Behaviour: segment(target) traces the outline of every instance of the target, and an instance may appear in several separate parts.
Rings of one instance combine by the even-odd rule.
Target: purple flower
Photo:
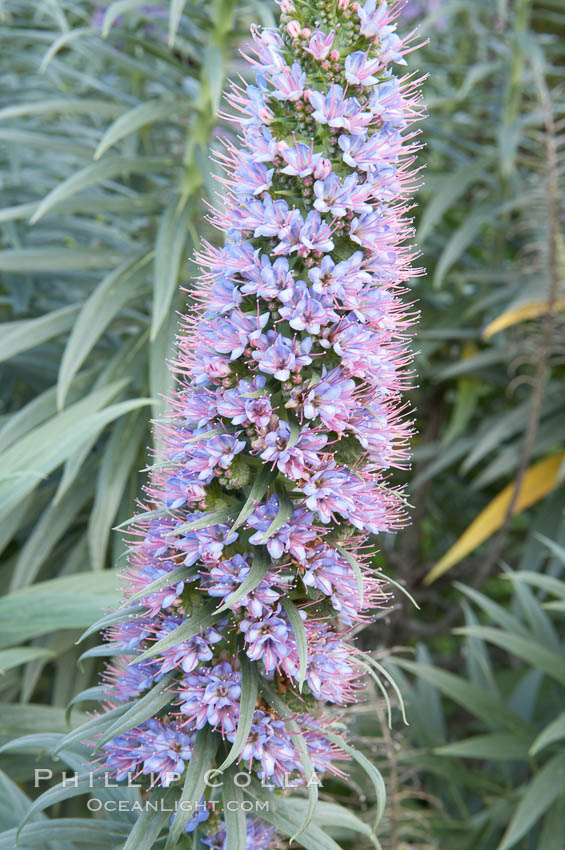
[[[199,729],[208,724],[215,729],[219,728],[225,734],[235,731],[239,714],[239,699],[241,691],[240,674],[235,672],[229,663],[223,662],[213,668],[201,666],[198,672],[185,676],[179,691],[182,701],[180,708],[181,713],[194,723],[195,728]]]
[[[304,745],[316,772],[343,775],[333,763],[348,754],[323,731],[333,721],[324,704],[344,705],[357,699],[363,672],[350,638],[386,599],[380,576],[371,569],[372,534],[393,531],[404,523],[403,497],[389,476],[393,467],[406,467],[411,424],[404,417],[412,310],[401,302],[411,271],[407,238],[414,148],[412,124],[422,116],[416,75],[398,77],[393,67],[409,49],[394,30],[398,3],[333,3],[331,33],[319,30],[317,5],[282,0],[283,31],[254,28],[248,57],[257,74],[249,85],[242,76],[225,96],[242,125],[217,157],[224,167],[218,208],[209,217],[223,237],[195,254],[203,273],[194,288],[196,306],[182,321],[177,354],[171,366],[178,378],[167,415],[157,425],[159,451],[133,531],[125,580],[130,604],[106,635],[118,657],[104,673],[104,690],[113,705],[134,701],[166,683],[157,714],[102,747],[107,769],[120,779],[134,773],[146,789],[184,773],[205,728],[223,739],[223,751],[236,739],[243,704],[249,721],[249,693],[242,693],[250,667],[261,688],[238,757],[258,779],[280,788],[310,782],[299,751]],[[196,844],[226,850],[226,825],[203,806],[188,823]],[[271,828],[249,819],[245,846],[267,850],[277,841]],[[265,679],[294,712],[295,723],[302,737],[295,736],[271,697]]]
[[[322,155],[314,153],[312,147],[300,142],[294,148],[290,147],[282,151],[282,156],[287,164],[281,171],[284,174],[301,177],[306,177],[312,173],[317,163],[322,159]]]
[[[278,309],[280,314],[286,319],[293,330],[301,331],[305,330],[314,335],[320,334],[320,328],[340,318],[332,308],[331,302],[318,294],[310,291],[304,281],[298,281],[293,288],[292,295],[286,298],[284,306]]]
[[[142,774],[155,773],[159,774],[162,786],[167,788],[173,779],[175,774],[179,776],[184,772],[185,762],[189,760],[192,754],[192,741],[191,737],[174,728],[154,720],[149,720],[146,725],[147,729],[141,748],[145,755]]]
[[[299,343],[277,334],[273,331],[269,331],[261,337],[253,354],[253,358],[257,363],[262,372],[272,375],[279,381],[287,381],[292,373],[312,362],[308,354],[311,348],[312,342],[308,337]]]
[[[327,35],[317,28],[311,37],[306,51],[313,55],[318,61],[324,60],[329,54],[333,44],[335,35],[333,30]]]
[[[379,58],[369,59],[369,55],[361,51],[357,51],[346,57],[345,64],[345,76],[348,82],[354,85],[375,85],[379,80],[374,76],[382,66],[382,60]]]
[[[241,621],[240,628],[245,635],[247,655],[253,660],[262,660],[267,674],[271,672],[278,667],[281,661],[285,660],[291,651],[289,644],[289,630],[286,622],[279,617],[273,615],[256,622],[245,620]]]
[[[330,430],[340,433],[347,427],[353,404],[353,396],[356,386],[354,381],[350,379],[343,379],[340,369],[336,369],[325,375],[323,380],[313,386],[307,396],[303,411],[305,418],[312,419],[319,417]]]
[[[296,101],[302,96],[306,80],[306,74],[301,68],[299,64],[295,62],[290,69],[285,67],[282,72],[271,77],[271,82],[275,89],[272,96],[281,101]]]

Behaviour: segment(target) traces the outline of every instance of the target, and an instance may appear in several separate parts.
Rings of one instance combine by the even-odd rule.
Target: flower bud
[[[298,21],[292,19],[286,26],[286,31],[293,39],[297,38],[300,33],[300,25]]]
[[[313,172],[314,178],[317,180],[324,180],[332,171],[332,166],[330,160],[326,158],[322,158],[314,167]]]

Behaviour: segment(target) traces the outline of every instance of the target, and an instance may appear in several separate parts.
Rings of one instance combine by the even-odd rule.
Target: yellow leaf
[[[528,320],[537,318],[545,314],[548,309],[548,302],[545,300],[537,300],[527,302],[505,312],[486,326],[482,333],[483,339],[488,340],[497,333],[515,324]],[[554,312],[558,312],[565,309],[565,298],[558,298],[554,304]]]
[[[471,524],[459,539],[431,570],[424,580],[424,584],[430,584],[447,571],[487,539],[502,526],[515,489],[513,482],[500,492]],[[559,482],[559,472],[565,457],[565,452],[560,452],[530,467],[525,473],[520,491],[512,512],[513,516],[534,504],[554,489]]]

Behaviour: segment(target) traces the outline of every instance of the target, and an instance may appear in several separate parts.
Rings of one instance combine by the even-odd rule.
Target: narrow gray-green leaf
[[[172,99],[153,99],[141,104],[126,112],[114,121],[106,131],[99,144],[93,158],[97,160],[111,147],[126,136],[146,125],[157,121],[172,120],[177,121],[182,112],[183,106],[186,110],[186,100]]]
[[[125,610],[120,608],[105,615],[87,628],[75,643],[79,644],[91,635],[106,629],[110,626],[123,623],[127,621],[134,620],[148,610],[143,606],[133,606]]]
[[[96,482],[94,503],[88,520],[88,542],[93,570],[100,570],[104,568],[108,543],[113,524],[119,509],[128,480],[135,476],[137,471],[135,461],[139,454],[147,428],[146,413],[135,411],[117,422],[105,447]]]
[[[497,850],[510,850],[523,838],[537,821],[549,808],[558,797],[562,795],[565,787],[565,753],[559,753],[548,762],[544,766],[526,786],[526,790],[499,845]]]
[[[254,546],[253,555],[253,562],[249,573],[239,587],[228,596],[215,613],[220,614],[227,610],[253,591],[261,582],[265,577],[268,571],[270,565],[270,561],[265,550]]]
[[[294,506],[288,495],[283,487],[277,487],[276,490],[279,501],[279,509],[266,531],[261,541],[264,544],[284,525],[288,522],[292,515]]]
[[[354,747],[341,739],[339,736],[324,729],[324,736],[328,738],[331,742],[345,751],[356,761],[365,772],[370,779],[375,790],[377,805],[377,813],[375,821],[374,831],[376,831],[384,813],[386,805],[386,787],[381,774],[371,761],[362,753]]]
[[[62,408],[68,391],[73,379],[98,340],[109,324],[126,303],[137,295],[145,277],[145,269],[153,254],[149,252],[130,258],[107,276],[93,291],[82,307],[65,348],[59,371],[57,394],[58,407]]]
[[[201,630],[208,628],[214,625],[218,618],[215,601],[211,601],[203,606],[202,608],[183,623],[136,658],[137,663],[159,654],[164,650],[177,645],[199,634]]]
[[[97,34],[97,30],[90,28],[77,28],[63,33],[57,38],[52,43],[44,57],[39,67],[39,72],[44,73],[51,61],[61,49],[67,46],[75,40],[93,34]]]
[[[81,305],[74,304],[54,311],[38,318],[0,324],[0,362],[11,358],[24,351],[35,347],[55,337],[68,331],[73,325]]]
[[[242,807],[243,799],[243,792],[241,787],[236,784],[231,773],[230,771],[224,776],[222,789],[223,809],[223,816],[226,827],[226,847],[230,850],[246,850],[247,846],[247,842],[246,835],[247,831],[246,824],[246,814]]]
[[[254,510],[267,491],[269,484],[276,478],[276,473],[265,465],[261,470],[254,482],[245,503],[235,521],[232,527],[232,531],[240,527]]]
[[[150,803],[156,804],[157,808],[154,812],[152,806],[148,806],[142,811],[121,850],[150,850],[171,817],[171,805],[174,801],[178,789],[170,789],[154,788],[149,798]]]
[[[0,650],[0,675],[13,668],[37,659],[49,659],[55,657],[55,653],[48,649],[39,647],[13,647],[15,648]]]
[[[277,711],[286,724],[291,734],[294,746],[299,754],[307,781],[308,799],[308,807],[305,817],[297,829],[290,837],[291,843],[304,833],[311,824],[318,801],[318,784],[316,780],[317,775],[311,759],[307,744],[296,721],[292,720],[292,713],[284,701],[264,679],[261,684],[261,689],[270,705]]]
[[[541,733],[537,736],[532,745],[530,752],[532,756],[537,755],[542,749],[559,740],[565,739],[565,710],[553,721],[547,725]]]
[[[36,222],[55,206],[79,192],[102,181],[121,175],[125,175],[133,173],[142,173],[146,174],[152,171],[161,171],[171,166],[172,161],[163,158],[149,157],[130,157],[112,156],[88,166],[73,174],[53,189],[41,202],[31,219],[32,224]]]
[[[153,301],[151,332],[151,341],[155,340],[164,321],[169,312],[172,300],[179,284],[179,275],[190,251],[187,245],[189,234],[188,222],[194,213],[192,205],[183,201],[176,194],[170,202],[162,216],[157,234],[154,268]]]
[[[466,190],[469,186],[484,174],[488,160],[481,159],[463,167],[444,178],[441,184],[434,193],[432,199],[424,209],[416,238],[419,244],[422,244],[437,223],[449,208]]]
[[[194,814],[194,807],[199,803],[206,789],[206,782],[207,774],[212,765],[219,741],[218,737],[212,733],[209,727],[205,726],[202,730],[198,731],[191,756],[185,776],[184,783],[177,811],[171,828],[168,835],[165,850],[173,850],[176,846],[178,841],[186,826]]]
[[[548,649],[530,635],[524,637],[507,631],[485,626],[465,626],[454,631],[458,633],[477,637],[492,643],[506,651],[513,654],[526,661],[534,667],[543,671],[560,683],[565,685],[565,667],[562,655]]]
[[[171,0],[169,14],[169,28],[168,43],[169,47],[173,47],[175,42],[176,36],[180,22],[184,7],[186,4],[186,0]]]
[[[299,690],[301,693],[307,673],[308,661],[308,651],[307,638],[303,620],[300,615],[299,611],[291,600],[283,598],[282,603],[294,632],[297,648],[300,666],[299,681]]]
[[[181,565],[147,585],[144,588],[128,598],[123,604],[121,610],[124,617],[124,607],[132,605],[130,603],[143,599],[149,595],[158,591],[169,587],[180,581],[189,579],[194,573],[196,568]]]
[[[50,423],[36,429],[8,450],[4,457],[4,462],[9,454],[11,463],[5,465],[0,478],[0,502],[2,506],[2,515],[7,514],[43,480],[72,454],[81,443],[102,432],[109,423],[139,407],[150,405],[153,400],[144,398],[126,401],[112,405],[99,412],[91,413],[79,422],[63,419],[66,413],[71,413],[80,403],[74,405]],[[26,457],[20,447],[36,434],[38,440],[26,462]],[[55,430],[52,426],[56,421],[59,426],[56,442],[51,443],[44,439],[44,435],[49,431]],[[90,397],[85,401],[91,401]]]
[[[108,6],[102,24],[102,37],[107,38],[113,25],[117,20],[121,16],[132,9],[136,9],[145,4],[145,0],[117,0]]]
[[[175,528],[172,532],[174,534],[185,534],[191,531],[195,531],[203,528],[207,528],[211,526],[224,523],[230,519],[233,514],[233,511],[226,509],[206,513],[203,517],[181,525]]]
[[[258,692],[258,678],[256,666],[243,651],[239,655],[241,675],[241,691],[239,716],[237,729],[232,746],[223,763],[217,769],[222,772],[232,765],[240,755],[247,741],[252,726]]]
[[[359,604],[362,608],[364,596],[364,583],[361,569],[355,558],[342,546],[338,544],[333,544],[338,552],[344,557],[353,569],[357,582],[359,593]]]
[[[151,690],[142,697],[136,700],[126,712],[115,720],[96,742],[95,753],[106,743],[142,723],[149,718],[158,714],[160,710],[170,703],[175,694],[168,689],[174,677],[174,670],[155,685]]]
[[[112,846],[127,835],[128,822],[124,820],[65,818],[53,818],[26,825],[22,830],[18,846],[16,842],[17,829],[8,830],[0,835],[0,850],[14,850],[19,846],[24,850],[36,847],[38,842],[57,841],[60,848],[65,841],[75,841],[96,846]],[[140,850],[140,846],[136,846],[136,850]]]
[[[125,703],[92,718],[71,731],[60,739],[51,754],[54,755],[74,744],[92,740],[94,736],[100,735],[103,731],[113,725],[117,719],[127,712],[131,707],[135,707],[135,703]]]
[[[290,838],[296,834],[304,818],[303,812],[296,808],[293,800],[272,796],[269,800],[269,809],[257,809],[257,816],[269,823],[284,835]],[[298,841],[305,850],[343,850],[340,846],[317,826],[312,823],[302,830]],[[244,791],[256,801],[264,800],[264,792],[254,786],[251,786]]]

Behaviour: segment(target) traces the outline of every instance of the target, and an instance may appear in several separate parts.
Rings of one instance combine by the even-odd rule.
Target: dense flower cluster
[[[412,187],[415,133],[407,129],[421,116],[417,80],[394,73],[411,47],[396,34],[395,10],[379,0],[300,2],[282,0],[280,30],[255,29],[249,59],[256,71],[255,85],[233,86],[228,99],[239,114],[241,147],[228,142],[219,157],[224,167],[223,200],[211,219],[226,237],[223,248],[206,245],[200,256],[202,310],[185,318],[175,366],[179,380],[169,420],[158,425],[167,450],[155,467],[145,512],[139,515],[127,579],[132,614],[108,633],[119,658],[106,674],[113,705],[134,701],[162,682],[171,699],[158,713],[104,745],[105,766],[120,779],[129,773],[166,786],[186,771],[200,730],[213,730],[225,752],[235,740],[242,701],[243,658],[256,668],[260,684],[247,738],[237,758],[259,779],[277,787],[308,783],[304,755],[268,695],[274,690],[292,712],[315,772],[339,771],[333,762],[347,755],[325,735],[331,721],[323,706],[353,701],[362,685],[363,668],[351,646],[350,631],[388,601],[382,579],[370,566],[369,536],[397,529],[404,522],[403,495],[389,483],[389,469],[406,465],[410,427],[400,393],[409,384],[407,342],[414,315],[402,302],[403,282],[411,275],[410,226],[405,216]],[[271,829],[250,821],[248,847],[273,847]],[[211,834],[203,818],[204,845],[224,848],[223,827]]]

